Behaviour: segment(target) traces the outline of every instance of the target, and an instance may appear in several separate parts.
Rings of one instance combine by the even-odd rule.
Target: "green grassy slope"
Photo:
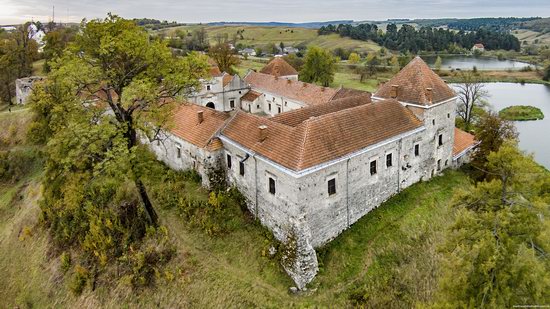
[[[282,42],[287,46],[295,46],[299,44],[304,44],[308,46],[315,45],[331,50],[340,47],[346,49],[352,49],[361,52],[365,52],[379,50],[380,48],[375,42],[366,42],[347,38],[343,38],[336,34],[319,36],[316,29],[275,27],[251,26],[204,26],[192,25],[194,26],[184,26],[171,28],[161,31],[169,36],[173,35],[177,29],[188,31],[192,31],[201,27],[205,27],[207,33],[212,44],[216,43],[216,37],[222,35],[226,35],[230,38],[234,38],[238,31],[244,29],[243,35],[243,39],[239,38],[237,42],[248,46],[262,47],[268,44],[273,43],[277,45]]]

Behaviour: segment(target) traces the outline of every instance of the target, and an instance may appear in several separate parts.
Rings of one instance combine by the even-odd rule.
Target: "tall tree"
[[[477,107],[481,105],[484,99],[486,99],[489,95],[485,88],[484,84],[479,79],[476,75],[470,72],[464,72],[460,74],[461,83],[457,84],[456,89],[459,102],[458,107],[458,114],[463,120],[465,125],[465,129],[469,131],[472,120],[472,113],[475,107]]]
[[[175,98],[192,92],[198,87],[200,78],[206,76],[207,64],[205,57],[193,54],[185,58],[175,58],[164,42],[150,39],[146,31],[139,27],[133,22],[109,14],[105,20],[93,20],[82,26],[81,32],[76,36],[75,42],[65,53],[64,58],[54,66],[51,76],[58,84],[66,86],[84,99],[80,104],[85,110],[91,100],[98,100],[108,106],[113,115],[107,123],[114,123],[110,130],[123,140],[124,149],[117,153],[113,161],[126,162],[120,166],[128,166],[129,175],[136,187],[146,214],[153,225],[157,225],[157,215],[149,198],[147,190],[140,177],[139,165],[135,155],[135,149],[139,146],[138,131],[151,138],[159,129],[151,129],[165,127],[176,104]],[[93,118],[73,123],[73,130],[77,130],[84,124],[105,125],[104,121],[98,121]],[[107,145],[104,152],[112,150]],[[73,106],[65,104],[58,102],[62,106]],[[89,117],[98,117],[94,113]]]
[[[216,46],[211,47],[208,54],[217,64],[219,68],[222,72],[226,72],[230,74],[235,74],[234,66],[239,64],[240,60],[235,53],[235,52],[228,43],[224,41],[220,41]]]
[[[308,50],[305,56],[304,65],[300,73],[300,77],[302,81],[313,83],[319,83],[327,88],[334,81],[335,65],[336,61],[329,51],[313,46],[307,49]]]
[[[11,105],[12,99],[15,95],[15,80],[22,77],[26,77],[32,74],[32,62],[38,58],[38,46],[35,40],[31,39],[32,35],[29,31],[29,23],[19,26],[13,33],[2,33],[0,36],[0,100]]]
[[[490,153],[498,151],[506,140],[515,140],[518,136],[517,130],[512,122],[500,118],[496,112],[486,112],[480,116],[476,124],[476,139],[480,141],[473,158],[472,165],[478,169],[475,175],[480,175],[477,178],[481,180],[487,178],[487,159]]]
[[[56,58],[61,56],[63,51],[71,41],[73,41],[76,34],[77,29],[70,27],[59,27],[54,30],[47,33],[45,37],[45,45],[43,50],[44,62],[44,71],[49,73],[50,69],[50,63]]]
[[[348,62],[351,64],[356,64],[360,62],[361,58],[358,53],[353,52],[349,55]]]
[[[550,247],[548,228],[550,225],[548,188],[550,181],[548,174],[530,158],[519,151],[515,142],[505,142],[498,151],[488,155],[488,171],[494,176],[493,180],[460,190],[453,199],[453,204],[457,211],[456,218],[448,230],[445,244],[441,249],[443,256],[442,274],[437,307],[452,308],[503,308],[526,304],[547,304],[550,300],[550,262],[548,258]]]

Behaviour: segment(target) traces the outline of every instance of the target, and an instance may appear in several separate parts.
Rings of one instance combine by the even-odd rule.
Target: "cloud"
[[[108,11],[129,18],[144,17],[183,22],[240,21],[273,21],[296,22],[346,19],[363,20],[384,20],[388,18],[427,18],[460,17],[511,16],[550,16],[550,0],[525,0],[520,3],[516,0],[483,1],[465,0],[460,1],[448,0],[339,0],[207,0],[202,1],[186,0],[56,0],[52,2],[40,0],[0,0],[0,24],[18,23],[32,19],[46,21],[51,18],[53,5],[55,4],[56,20],[77,22],[84,18],[88,19],[105,17]]]

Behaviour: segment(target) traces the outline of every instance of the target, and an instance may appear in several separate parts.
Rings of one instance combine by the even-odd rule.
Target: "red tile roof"
[[[479,142],[475,140],[475,136],[459,129],[455,127],[454,132],[454,139],[453,152],[453,156],[456,156],[460,154],[467,149],[473,147],[479,143]]]
[[[370,94],[358,96],[343,98],[344,99],[333,100],[327,103],[307,107],[286,112],[276,115],[270,119],[273,121],[294,127],[313,117],[317,117],[360,105],[371,103]]]
[[[392,98],[392,89],[394,85],[398,85],[396,99],[401,102],[423,105],[432,105],[455,97],[455,92],[435,73],[428,66],[420,57],[416,57],[389,81],[380,87],[374,95],[376,97],[389,99]],[[432,99],[430,100],[427,89],[432,88]]]
[[[260,72],[262,73],[271,75],[276,76],[281,76],[298,75],[298,72],[289,64],[281,57],[276,57],[270,61],[266,66],[262,68]]]
[[[215,134],[225,123],[229,116],[229,114],[212,109],[189,103],[185,103],[176,108],[173,119],[173,126],[169,130],[170,132],[188,142],[202,148],[208,147]],[[203,111],[203,121],[199,125],[198,118],[198,112]]]
[[[222,80],[222,83],[223,87],[224,87],[230,83],[233,78],[233,76],[227,73],[224,73]]]
[[[253,90],[249,90],[244,96],[242,96],[241,100],[244,101],[252,102],[256,100],[258,97],[262,95],[262,94]]]
[[[301,102],[307,105],[315,105],[328,102],[339,91],[332,88],[318,86],[318,85],[297,81],[293,81],[266,74],[251,71],[245,76],[244,80],[254,89],[263,92],[267,92]]]
[[[317,117],[313,116],[299,123],[291,122],[292,126],[265,118],[239,111],[221,132],[222,135],[243,146],[285,167],[295,171],[303,170],[331,160],[337,159],[403,133],[422,127],[422,123],[408,110],[395,100],[386,100],[375,103],[362,104],[330,113],[321,114]],[[267,125],[267,138],[260,142],[258,126]]]

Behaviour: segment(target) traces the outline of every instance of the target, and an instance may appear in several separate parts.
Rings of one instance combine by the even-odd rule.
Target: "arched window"
[[[210,108],[215,109],[215,104],[212,102],[208,102],[206,105],[206,107]]]

